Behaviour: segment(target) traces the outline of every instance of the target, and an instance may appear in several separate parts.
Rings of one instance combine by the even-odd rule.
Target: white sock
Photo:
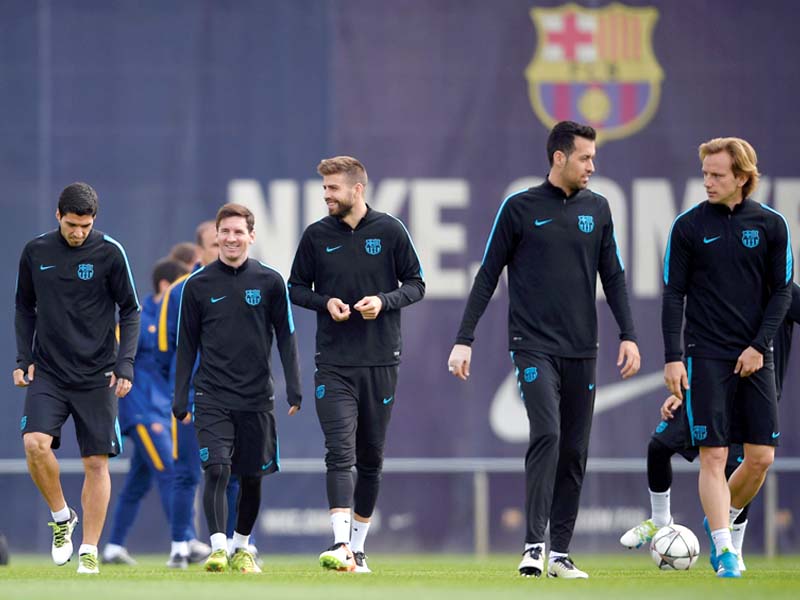
[[[250,535],[244,535],[237,533],[239,532],[234,531],[232,542],[232,548],[231,553],[235,553],[236,550],[240,548],[247,550],[249,546],[249,541]]]
[[[184,557],[189,557],[188,541],[172,541],[170,555],[178,555]]]
[[[112,558],[120,554],[124,547],[116,544],[109,543],[104,547],[103,556],[107,558]]]
[[[741,555],[742,551],[743,543],[748,520],[746,520],[741,523],[735,523],[732,525],[731,536],[733,545],[736,550],[737,554]]]
[[[352,525],[351,550],[354,552],[364,552],[365,542],[368,533],[370,522],[364,522],[354,519]]]
[[[656,526],[661,527],[668,525],[671,520],[670,491],[669,489],[664,492],[657,492],[649,491],[651,506],[651,518]]]
[[[66,521],[70,518],[71,515],[69,507],[66,504],[63,508],[55,512],[51,511],[52,517],[55,523]]]
[[[349,544],[350,540],[351,521],[350,512],[336,512],[331,513],[330,518],[334,536],[334,544],[342,543]]]
[[[79,556],[83,554],[92,554],[97,556],[98,552],[97,546],[93,545],[85,544],[81,544],[79,551]]]
[[[732,528],[735,521],[744,509],[742,508],[736,508],[731,505],[729,511],[729,522]]]
[[[525,551],[531,550],[530,549],[539,546],[543,554],[545,550],[545,543],[543,542],[538,542],[536,543],[525,543]]]
[[[716,548],[717,556],[726,550],[725,549],[734,551],[731,535],[731,531],[728,527],[720,529],[714,530],[711,533],[712,539]]]
[[[548,564],[552,564],[556,559],[561,558],[565,558],[569,556],[568,553],[554,552],[556,551],[551,550],[549,554],[548,560]]]
[[[211,544],[212,552],[219,550],[223,550],[228,551],[226,534],[219,532],[217,533],[211,534],[210,539]]]

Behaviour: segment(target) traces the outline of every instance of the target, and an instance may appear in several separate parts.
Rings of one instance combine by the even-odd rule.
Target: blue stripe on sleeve
[[[485,263],[486,258],[501,214],[507,203],[511,198],[521,193],[525,192],[529,188],[524,188],[526,189],[519,190],[511,194],[504,199],[500,206],[497,213],[491,230],[489,235],[484,253],[482,260],[482,264]]]
[[[663,277],[665,286],[669,283],[669,264],[671,249],[671,244],[673,229],[678,220],[699,206],[699,204],[697,204],[677,216],[673,222],[669,233],[667,246],[664,258],[664,275]]]
[[[422,262],[419,256],[415,246],[408,230],[403,222],[399,219],[388,213],[385,213],[390,217],[396,220],[403,228],[406,234],[418,261],[420,268],[419,275],[424,281],[424,274],[422,266]]]
[[[186,287],[186,283],[193,277],[204,270],[205,266],[197,270],[193,273],[188,276],[182,283],[181,292],[179,300],[179,305],[177,318],[176,331],[176,340],[175,344],[176,348],[176,353],[179,343],[180,329],[181,321],[182,301],[183,297]]]
[[[793,265],[791,235],[788,223],[783,215],[779,212],[766,205],[762,204],[761,207],[778,215],[783,221],[786,227],[787,235],[786,264],[786,270],[785,283],[788,283],[792,277]]]
[[[275,272],[281,279],[284,285],[287,307],[288,318],[290,333],[293,334],[295,330],[295,324],[294,326],[293,316],[289,294],[289,287],[286,282],[282,275],[278,270],[271,266],[260,261],[259,262],[262,266]]]
[[[619,264],[620,268],[624,273],[625,269],[624,263],[621,256],[619,245],[616,238],[616,233],[614,232],[612,237],[613,237],[614,242],[616,250],[616,254]]]
[[[122,245],[117,241],[106,234],[104,234],[104,240],[116,246],[120,251],[124,259],[129,279],[134,295],[138,310],[141,311],[141,306],[139,302],[133,277],[129,262],[125,251]]]

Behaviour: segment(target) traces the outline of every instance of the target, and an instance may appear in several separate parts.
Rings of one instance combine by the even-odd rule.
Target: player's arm
[[[293,304],[319,312],[328,312],[328,302],[332,298],[318,293],[314,290],[316,267],[315,255],[312,239],[307,229],[302,237],[295,256],[291,270],[288,287],[290,300]]]
[[[425,285],[422,266],[408,231],[401,221],[397,220],[398,228],[402,230],[398,233],[394,254],[395,271],[401,284],[398,288],[389,292],[382,292],[377,295],[381,302],[380,311],[397,310],[421,300],[425,294]]]
[[[607,203],[604,208],[608,211],[608,223],[603,228],[599,261],[599,273],[608,304],[611,309],[620,330],[620,342],[617,364],[621,369],[621,374],[624,379],[636,374],[639,370],[641,362],[626,285],[624,266],[616,240],[613,222]]]
[[[296,413],[300,408],[302,400],[299,360],[293,317],[288,292],[282,277],[278,276],[271,296],[273,300],[270,305],[272,327],[275,332],[277,345],[284,372],[286,387],[287,401],[290,406],[290,415]]]
[[[691,244],[690,237],[686,234],[687,223],[679,217],[672,225],[665,252],[664,263],[662,301],[662,330],[665,352],[665,369],[664,376],[667,389],[679,399],[683,399],[683,389],[688,388],[688,377],[682,361],[683,353],[681,340],[685,297],[689,275]]]
[[[33,353],[33,342],[36,326],[36,298],[27,250],[24,250],[20,258],[15,296],[15,327],[17,351],[16,364],[13,374],[14,384],[20,387],[25,387],[34,376]],[[28,381],[24,380],[27,375]]]
[[[140,331],[140,308],[131,271],[125,252],[121,245],[116,244],[117,250],[114,255],[110,277],[110,287],[112,296],[118,307],[119,323],[119,347],[114,372],[119,384],[120,379],[133,383],[134,375],[133,365],[136,353]]]
[[[182,421],[187,415],[189,403],[189,395],[192,373],[199,345],[201,322],[201,308],[193,295],[191,281],[187,281],[183,287],[181,295],[176,346],[176,372],[172,411],[177,420]]]
[[[755,338],[751,343],[751,347],[763,355],[769,348],[778,328],[783,321],[792,303],[792,293],[793,259],[788,225],[781,215],[780,222],[773,227],[773,234],[768,241],[768,252],[767,265],[770,270],[769,279],[772,292],[766,307],[760,328]]]
[[[800,323],[800,286],[793,282],[791,289],[792,297],[790,306],[786,316],[786,318],[793,323]]]
[[[448,369],[454,376],[464,379],[468,378],[471,359],[471,346],[474,340],[474,331],[494,292],[500,275],[512,256],[519,240],[519,235],[515,228],[512,211],[509,205],[514,199],[510,196],[501,205],[495,218],[486,246],[482,262],[474,280],[464,311],[454,346],[448,359]]]

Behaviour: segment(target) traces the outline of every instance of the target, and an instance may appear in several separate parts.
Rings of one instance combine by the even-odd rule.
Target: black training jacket
[[[301,406],[301,391],[298,354],[293,320],[286,287],[282,276],[274,269],[253,259],[249,259],[238,268],[231,267],[218,260],[196,271],[185,280],[179,309],[175,386],[173,412],[178,419],[187,413],[190,384],[195,387],[195,404],[221,406],[232,410],[253,411],[271,410],[274,406],[274,392],[271,365],[271,349],[274,334],[285,376],[288,405]],[[192,373],[198,351],[200,355],[199,367],[192,381]]]
[[[471,346],[477,324],[491,298],[504,267],[508,267],[509,309],[509,347],[510,351],[527,350],[567,358],[596,358],[598,343],[596,305],[596,281],[599,273],[608,303],[620,328],[620,339],[634,341],[636,337],[627,294],[624,267],[616,243],[611,213],[606,199],[588,189],[580,190],[567,197],[563,191],[546,180],[543,184],[511,195],[501,204],[488,239],[481,266],[475,278],[455,342]]]
[[[316,363],[339,366],[378,366],[399,364],[402,350],[400,309],[422,299],[425,291],[422,268],[409,234],[402,222],[390,215],[367,208],[368,212],[354,229],[339,219],[328,216],[310,225],[303,234],[293,264],[289,282],[291,299],[294,304],[317,311]],[[376,320],[364,320],[352,306],[366,296],[378,296],[384,304]],[[335,323],[326,308],[328,300],[336,296],[351,307],[349,320]]]
[[[33,362],[36,376],[41,375],[55,384],[74,389],[91,389],[108,385],[111,371],[117,376],[133,381],[134,375],[133,365],[139,335],[140,309],[131,272],[124,249],[117,241],[94,228],[81,246],[71,247],[58,230],[45,233],[26,244],[20,259],[16,291],[15,325],[17,344],[17,368],[26,370]],[[115,334],[117,306],[119,310],[120,343],[118,348]]]
[[[770,349],[774,337],[790,306],[793,262],[787,222],[780,213],[751,199],[745,199],[731,211],[726,205],[703,202],[678,216],[672,225],[665,254],[662,323],[666,363],[682,359],[681,330],[686,298],[684,338],[687,356],[721,359],[736,359],[749,345],[763,354]]]

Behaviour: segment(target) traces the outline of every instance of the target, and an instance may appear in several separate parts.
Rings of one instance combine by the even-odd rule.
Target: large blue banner
[[[600,332],[597,403],[590,456],[642,459],[664,394],[660,320],[661,262],[671,222],[682,210],[705,199],[696,147],[716,136],[742,136],[756,147],[763,179],[755,197],[784,213],[795,240],[800,239],[800,172],[794,152],[799,129],[794,106],[800,91],[795,64],[800,48],[794,25],[800,10],[793,0],[774,0],[765,5],[739,0],[593,2],[420,0],[378,3],[367,0],[111,1],[4,1],[0,1],[0,173],[6,241],[2,262],[7,285],[0,297],[0,319],[6,336],[0,354],[7,371],[4,418],[0,422],[0,458],[23,458],[18,428],[24,394],[10,385],[14,362],[13,295],[18,256],[26,240],[54,227],[58,191],[74,180],[88,181],[99,191],[101,207],[96,225],[126,246],[141,296],[149,292],[150,268],[176,242],[192,238],[195,225],[227,201],[245,203],[256,213],[256,256],[287,274],[303,227],[326,213],[315,165],[323,157],[346,153],[362,159],[370,175],[369,203],[405,220],[424,264],[428,288],[426,299],[403,312],[403,360],[387,450],[388,457],[518,457],[522,463],[528,423],[512,377],[507,348],[507,289],[502,281],[477,330],[471,379],[465,384],[448,375],[446,360],[497,209],[507,194],[541,181],[547,174],[545,139],[552,123],[567,118],[594,124],[600,133],[593,189],[608,197],[626,270],[643,363],[640,375],[622,383],[616,369],[617,328],[604,301],[599,298]],[[297,418],[278,417],[283,456],[318,459],[324,447],[312,404],[314,315],[296,308],[306,404]],[[583,496],[585,508],[647,503],[644,475],[628,475],[614,480],[615,494]],[[785,432],[778,456],[800,456],[800,441],[788,425],[798,421],[796,360],[791,361],[780,412]],[[2,474],[19,513],[34,527],[47,516],[28,478]],[[321,483],[311,496],[288,474],[267,480],[286,507],[325,508]],[[495,481],[503,504],[522,504],[522,485],[503,481]],[[456,548],[461,542],[455,532],[442,546],[411,536],[407,547]],[[78,457],[71,429],[60,457]],[[681,481],[689,493],[686,510],[697,511],[693,482]],[[444,496],[462,497],[457,476]],[[521,541],[515,529],[492,544]],[[391,509],[401,523],[411,504]],[[601,533],[608,541],[622,523],[614,523]],[[385,498],[386,508],[398,503],[394,494]],[[498,528],[507,517],[494,510]],[[0,530],[15,526],[0,520]]]

